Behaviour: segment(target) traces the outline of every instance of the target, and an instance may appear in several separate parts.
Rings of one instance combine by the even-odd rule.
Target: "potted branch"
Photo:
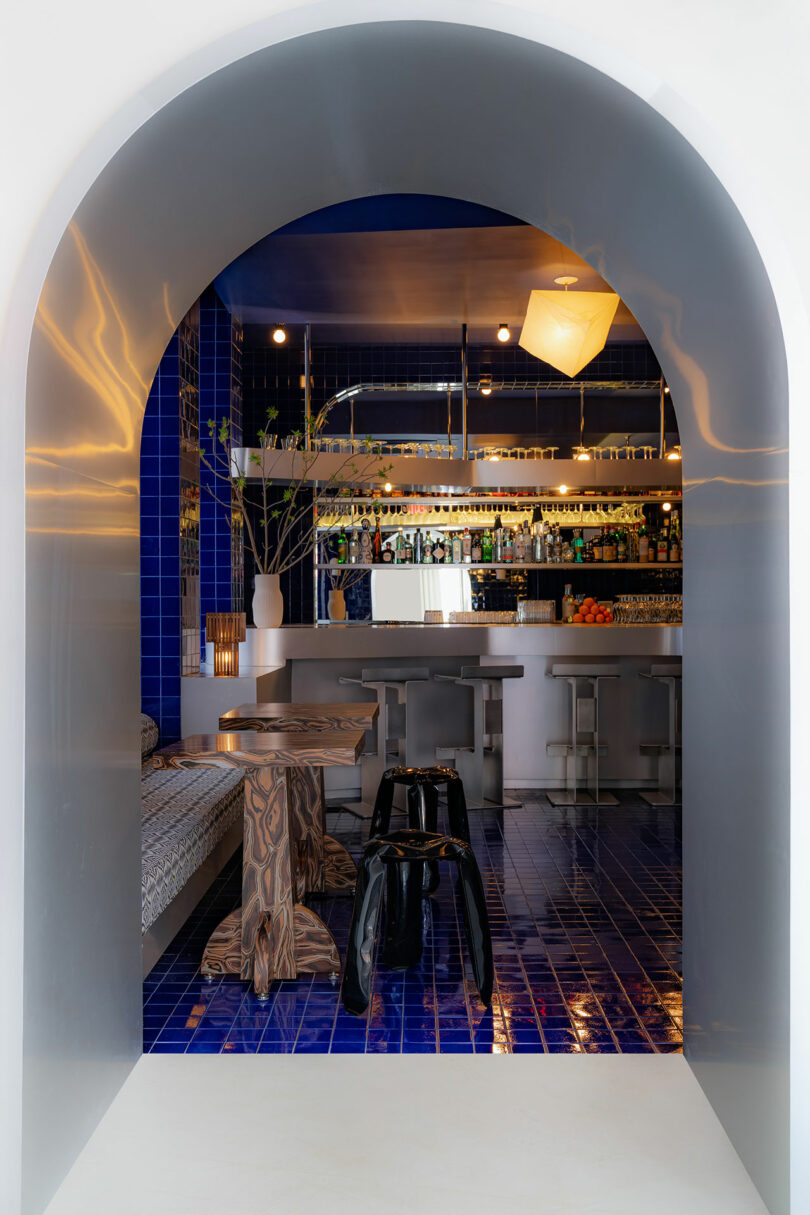
[[[283,617],[283,599],[279,584],[280,576],[313,553],[317,543],[317,519],[324,501],[352,483],[386,479],[390,466],[381,465],[370,438],[363,439],[361,452],[348,454],[327,477],[314,481],[320,438],[329,415],[325,407],[309,423],[309,445],[305,441],[305,432],[294,430],[278,449],[274,424],[279,414],[275,407],[269,407],[266,425],[257,432],[258,446],[251,451],[249,459],[256,472],[249,479],[240,468],[234,454],[240,445],[234,442],[229,418],[223,418],[218,425],[212,418],[207,425],[212,447],[207,451],[200,447],[200,461],[213,474],[214,484],[203,487],[220,506],[237,512],[243,521],[245,536],[257,568],[252,616],[256,627],[280,627]],[[273,476],[279,464],[283,479]],[[226,485],[230,492],[230,502],[225,499]]]

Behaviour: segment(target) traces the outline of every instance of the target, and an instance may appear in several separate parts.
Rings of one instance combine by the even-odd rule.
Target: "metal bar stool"
[[[443,861],[453,861],[458,868],[464,926],[476,984],[482,1004],[491,1005],[493,978],[492,944],[482,880],[472,849],[464,841],[429,832],[408,829],[369,840],[359,867],[342,987],[342,1002],[347,1011],[360,1017],[365,1013],[371,998],[372,974],[383,885],[386,889],[386,927],[383,948],[383,960],[391,969],[408,969],[420,961],[423,949],[420,870]]]
[[[361,801],[343,805],[346,810],[362,818],[371,818],[379,784],[392,759],[402,766],[408,765],[408,691],[411,683],[425,683],[431,676],[427,667],[370,669],[362,669],[360,678],[339,677],[339,684],[355,684],[374,691],[379,705],[376,729],[376,752],[364,753],[361,759]],[[404,809],[404,799],[399,808]]]
[[[679,776],[679,759],[681,755],[681,697],[682,663],[652,664],[649,672],[639,672],[640,676],[657,682],[666,686],[668,693],[668,723],[667,742],[659,744],[645,743],[640,744],[641,754],[658,756],[658,789],[640,792],[640,797],[650,805],[676,805]]]
[[[548,756],[564,756],[566,761],[566,789],[547,793],[550,803],[555,806],[596,805],[617,805],[617,798],[612,794],[601,790],[599,784],[599,758],[607,753],[607,745],[600,743],[599,724],[599,703],[600,681],[619,678],[618,664],[554,664],[549,677],[567,682],[571,690],[571,734],[568,743],[547,743]],[[578,781],[578,759],[586,760],[586,774],[585,789]],[[580,696],[580,686],[586,685],[590,695]],[[580,735],[586,735],[586,739],[580,740]]]
[[[469,808],[482,808],[486,806],[518,806],[519,802],[505,797],[503,786],[503,680],[524,677],[524,667],[517,665],[492,666],[468,665],[461,668],[460,676],[434,675],[434,680],[472,689],[473,711],[472,746],[443,747],[435,748],[436,759],[448,761],[456,768],[463,782]]]

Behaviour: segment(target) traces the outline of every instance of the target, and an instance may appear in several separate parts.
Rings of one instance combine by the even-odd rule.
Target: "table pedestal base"
[[[332,934],[315,912],[300,904],[294,904],[294,915],[292,952],[284,948],[284,940],[275,940],[272,916],[267,916],[257,931],[253,956],[243,965],[242,940],[242,907],[238,908],[224,919],[210,937],[204,952],[201,968],[202,976],[209,978],[230,974],[253,980],[254,990],[258,996],[267,996],[272,981],[293,978],[302,973],[338,973],[340,969],[340,956]]]

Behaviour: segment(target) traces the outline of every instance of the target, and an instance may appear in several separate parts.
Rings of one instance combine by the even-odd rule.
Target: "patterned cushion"
[[[141,717],[141,753],[142,759],[153,751],[158,742],[159,732],[157,724],[152,718],[142,712]]]
[[[243,779],[238,771],[199,768],[180,771],[160,770],[148,772],[142,779],[142,933],[146,931],[172,901],[234,823],[241,819],[243,812]]]

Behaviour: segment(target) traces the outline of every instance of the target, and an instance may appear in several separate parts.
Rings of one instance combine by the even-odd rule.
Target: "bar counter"
[[[277,630],[247,630],[247,641],[240,646],[240,678],[214,678],[206,673],[182,679],[183,734],[217,730],[219,715],[245,702],[290,700],[312,702],[374,699],[371,690],[339,684],[341,677],[359,678],[363,668],[427,667],[432,675],[458,675],[462,664],[522,665],[524,677],[505,681],[503,693],[504,782],[508,787],[559,788],[563,778],[564,762],[547,752],[547,746],[567,738],[570,715],[568,689],[549,677],[554,662],[602,659],[620,664],[620,677],[605,689],[601,714],[608,751],[601,768],[605,785],[648,788],[655,784],[655,762],[640,752],[640,744],[664,740],[667,732],[667,707],[660,689],[640,675],[662,659],[678,660],[683,652],[681,626],[652,624],[568,625],[564,624],[450,625],[335,623],[324,625],[285,626]],[[419,752],[428,760],[436,749],[461,742],[469,725],[463,696],[450,703],[451,689],[432,681],[422,691],[425,712],[416,712]],[[349,768],[326,771],[327,795],[353,797],[359,789],[359,770]],[[208,670],[212,671],[213,653],[209,653]]]
[[[247,641],[240,646],[240,662],[252,667],[275,668],[291,660],[374,659],[428,658],[438,656],[471,655],[481,658],[535,656],[556,657],[681,657],[681,626],[650,624],[571,625],[559,623],[549,624],[483,625],[471,624],[396,624],[363,622],[284,626],[276,630],[247,629]]]

